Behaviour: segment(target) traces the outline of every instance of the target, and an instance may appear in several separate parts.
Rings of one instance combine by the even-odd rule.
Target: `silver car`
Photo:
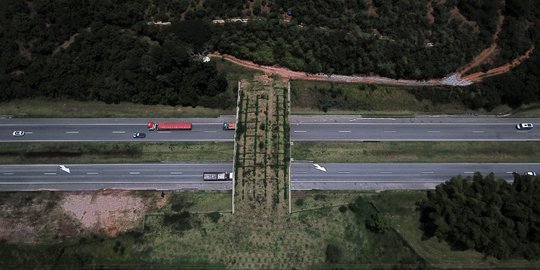
[[[521,130],[529,130],[533,128],[533,124],[531,123],[521,123],[517,125],[516,124],[516,129]]]

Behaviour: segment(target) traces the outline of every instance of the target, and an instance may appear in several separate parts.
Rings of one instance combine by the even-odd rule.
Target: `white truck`
[[[204,172],[203,175],[203,180],[206,181],[232,181],[233,179],[233,173],[231,172]]]

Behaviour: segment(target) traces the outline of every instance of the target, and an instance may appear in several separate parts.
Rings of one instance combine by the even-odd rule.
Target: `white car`
[[[536,176],[536,173],[533,171],[528,171],[524,173],[524,175],[529,176]]]
[[[16,137],[20,137],[25,135],[25,132],[23,131],[15,131],[11,134]]]
[[[533,124],[531,123],[521,123],[517,125],[516,124],[516,129],[521,130],[529,130],[533,128]]]

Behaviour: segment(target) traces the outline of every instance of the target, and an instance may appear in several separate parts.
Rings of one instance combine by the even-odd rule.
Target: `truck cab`
[[[223,125],[223,130],[235,130],[235,122],[224,122]]]
[[[156,129],[156,123],[152,121],[150,121],[149,123],[148,121],[147,127],[149,131],[152,131]]]

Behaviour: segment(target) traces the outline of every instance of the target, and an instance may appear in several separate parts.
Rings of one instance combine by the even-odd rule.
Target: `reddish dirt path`
[[[474,82],[480,82],[482,79],[502,74],[507,72],[516,67],[520,64],[525,60],[529,58],[531,53],[534,51],[534,45],[532,45],[525,53],[517,58],[506,64],[489,70],[485,72],[477,72],[466,76],[462,79]]]
[[[363,83],[378,84],[402,86],[426,86],[443,85],[443,79],[429,80],[425,81],[394,79],[377,76],[351,76],[341,75],[313,74],[291,70],[283,67],[273,66],[266,66],[257,64],[247,60],[241,60],[231,55],[214,52],[208,55],[211,57],[223,57],[224,59],[247,68],[258,70],[267,73],[276,74],[282,77],[293,79],[320,81],[346,82],[351,83]]]

